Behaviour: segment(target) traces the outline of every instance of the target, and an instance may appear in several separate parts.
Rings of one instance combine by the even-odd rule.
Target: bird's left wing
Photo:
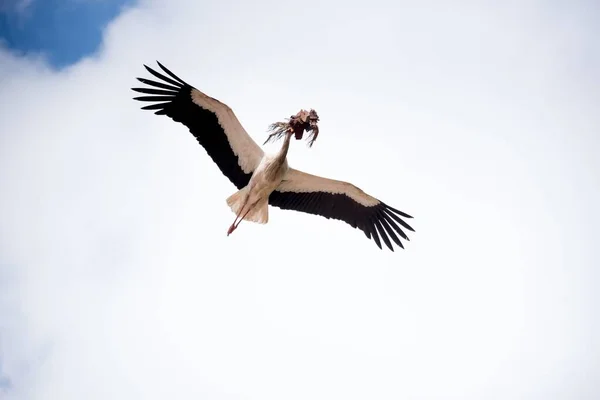
[[[141,82],[149,86],[142,88],[132,88],[132,90],[149,95],[133,98],[136,100],[153,103],[141,109],[154,110],[156,115],[166,115],[175,121],[184,124],[204,148],[225,176],[239,189],[247,184],[253,172],[260,162],[264,152],[245,130],[229,106],[205,94],[182,80],[158,62],[157,63],[168,76],[159,73],[145,65],[144,66],[150,73],[161,80],[161,82],[143,78],[136,78]]]
[[[355,228],[361,229],[369,239],[373,239],[381,250],[380,236],[390,250],[394,251],[390,238],[400,247],[404,248],[399,236],[408,241],[408,237],[400,226],[414,232],[413,228],[401,218],[411,218],[413,217],[387,205],[379,200],[369,195],[351,183],[321,177],[290,168],[286,176],[279,186],[270,195],[269,204],[287,210],[293,210],[312,214],[343,221]]]

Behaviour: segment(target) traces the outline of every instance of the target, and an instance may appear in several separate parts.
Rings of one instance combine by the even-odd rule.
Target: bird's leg
[[[243,219],[248,214],[252,207],[248,207],[247,211],[244,214],[240,219],[240,217],[242,210],[243,212],[244,207],[242,207],[242,208],[236,217],[234,221],[228,230],[227,235],[228,236],[237,228]]]
[[[228,236],[238,227],[233,223],[229,228],[227,232],[227,236]]]
[[[229,228],[227,232],[227,236],[229,236],[237,227],[236,221],[237,222],[239,217],[240,217],[242,210],[243,212],[243,207],[238,214],[236,216],[233,222]]]
[[[240,216],[248,204],[249,196],[248,192],[244,195],[244,199],[241,207],[240,207],[238,212],[233,222],[229,228],[227,234],[228,237],[237,227],[236,223],[240,217]]]

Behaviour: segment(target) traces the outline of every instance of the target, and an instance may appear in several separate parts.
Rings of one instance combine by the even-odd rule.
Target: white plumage
[[[184,124],[195,137],[222,172],[239,189],[227,198],[227,204],[237,216],[229,229],[228,235],[244,220],[264,224],[269,220],[268,206],[273,205],[282,209],[298,211],[344,221],[352,227],[360,229],[382,249],[381,240],[393,251],[391,240],[399,246],[404,247],[400,239],[409,240],[402,228],[414,231],[402,218],[413,218],[407,214],[389,206],[350,183],[309,174],[289,167],[286,160],[291,138],[295,133],[297,139],[301,138],[304,130],[312,130],[315,138],[318,133],[316,112],[301,111],[296,117],[304,125],[278,131],[284,139],[281,149],[275,155],[267,155],[245,130],[229,106],[205,94],[183,81],[162,65],[158,64],[168,77],[146,66],[144,67],[162,82],[141,78],[136,78],[149,87],[131,89],[149,95],[134,98],[140,101],[148,101],[153,103],[141,109],[154,110],[156,115],[167,115],[175,121]]]

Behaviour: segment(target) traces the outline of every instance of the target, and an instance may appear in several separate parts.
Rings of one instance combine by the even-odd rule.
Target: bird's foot
[[[234,224],[232,224],[229,228],[227,232],[227,236],[228,236],[238,227]]]

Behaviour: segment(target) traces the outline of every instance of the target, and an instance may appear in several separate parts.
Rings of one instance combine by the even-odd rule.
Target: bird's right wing
[[[148,72],[161,80],[161,82],[143,78],[136,78],[141,82],[149,86],[142,88],[132,88],[132,90],[149,95],[133,98],[140,101],[153,102],[141,109],[154,110],[156,115],[166,115],[175,121],[184,124],[204,148],[225,176],[239,189],[247,184],[253,172],[260,162],[264,152],[245,130],[229,106],[207,95],[183,81],[161,64],[157,62],[160,67],[168,76],[163,75],[144,65]]]
[[[369,195],[351,183],[321,177],[290,168],[284,179],[269,198],[269,204],[283,209],[303,212],[343,221],[355,228],[361,229],[368,238],[372,238],[378,246],[382,249],[380,237],[390,250],[394,250],[391,243],[390,238],[399,246],[404,247],[397,234],[408,241],[408,237],[399,225],[410,231],[415,230],[401,218],[411,218],[413,217],[387,205],[379,200]]]

